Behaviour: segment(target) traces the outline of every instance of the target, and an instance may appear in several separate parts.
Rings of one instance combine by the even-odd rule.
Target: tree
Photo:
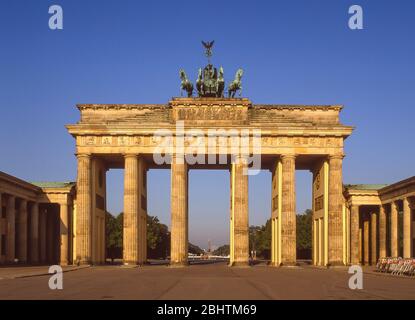
[[[229,245],[223,245],[217,248],[217,249],[213,251],[213,255],[222,256],[228,256],[230,252],[230,248]]]
[[[106,211],[106,227],[105,231],[106,233],[106,245],[107,257],[113,260],[117,258],[122,258],[123,236],[123,215],[122,213],[115,217]]]
[[[168,227],[164,224],[160,223],[159,219],[156,217],[147,215],[147,252],[148,258],[161,258],[165,259],[167,256],[170,249],[170,232],[168,231]]]
[[[259,226],[250,226],[249,231],[249,251],[256,251],[257,258],[270,259],[271,251],[271,240],[272,226],[271,219],[268,219],[265,225]],[[311,258],[311,240],[312,210],[306,210],[304,214],[297,214],[296,218],[297,256],[302,259],[307,259]]]
[[[265,259],[269,259],[271,250],[271,221],[272,220],[268,219],[265,225],[259,226],[251,226],[249,230],[249,236],[250,252],[255,251],[257,256]]]
[[[200,255],[204,253],[204,252],[201,248],[196,245],[193,244],[189,242],[188,251],[190,253]]]
[[[296,224],[297,228],[297,258],[304,259],[311,259],[312,237],[312,210],[307,209],[304,214],[297,214]]]

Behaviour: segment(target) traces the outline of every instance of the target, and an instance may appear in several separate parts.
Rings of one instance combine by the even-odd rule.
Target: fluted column
[[[412,226],[411,211],[410,202],[408,198],[403,199],[403,257],[406,258],[411,258],[412,252]]]
[[[31,229],[30,236],[30,262],[34,264],[39,263],[39,207],[37,202],[33,203],[31,208],[30,231]]]
[[[233,218],[233,261],[231,261],[231,266],[247,266],[249,263],[249,238],[248,195],[248,174],[247,159],[243,157],[236,157],[232,166],[232,188],[231,186],[232,194]]]
[[[173,156],[171,166],[171,264],[179,266],[186,265],[188,264],[188,168],[183,158],[175,156]]]
[[[28,222],[27,201],[23,199],[20,202],[19,206],[18,219],[18,230],[19,228],[18,237],[18,248],[19,246],[18,255],[19,263],[27,263],[27,259],[28,255],[27,256],[28,249],[27,251],[28,235]]]
[[[366,217],[364,220],[363,225],[363,247],[364,245],[363,252],[364,253],[363,260],[363,264],[368,266],[370,257],[369,252],[369,247],[370,239],[369,241],[370,234],[369,230],[370,224],[369,218]]]
[[[60,265],[68,265],[69,261],[68,256],[69,258],[69,245],[68,247],[69,241],[69,231],[68,226],[69,226],[68,222],[69,220],[68,213],[69,213],[67,204],[63,203],[64,204],[60,204],[60,221],[59,225],[60,237]]]
[[[2,245],[3,237],[1,235],[2,235],[3,225],[3,201],[2,203],[3,199],[1,191],[0,194],[0,250],[3,248],[3,243]],[[0,251],[0,264],[3,262],[2,259],[2,254],[4,254]]]
[[[359,206],[357,205],[352,205],[351,208],[351,221],[350,236],[351,246],[350,244],[351,264],[355,265],[359,264],[360,257],[359,256],[359,249],[360,251],[359,242],[359,210]]]
[[[379,258],[383,258],[387,256],[386,245],[387,239],[386,234],[387,236],[387,223],[385,207],[384,205],[380,205],[379,208]]]
[[[371,246],[371,264],[374,265],[377,263],[377,214],[376,212],[372,212],[370,215],[371,221],[370,220]]]
[[[282,167],[282,197],[281,220],[281,261],[282,265],[296,265],[296,203],[295,180],[295,155],[281,155]]]
[[[329,179],[328,218],[328,225],[329,265],[343,265],[343,212],[342,208],[343,202],[343,193],[342,170],[342,163],[343,155],[331,155],[329,158]]]
[[[13,263],[15,258],[15,216],[16,212],[15,203],[15,197],[13,196],[9,196],[7,202],[6,214],[7,226],[7,248],[6,261],[10,263]]]
[[[47,211],[46,209],[42,209],[39,213],[39,236],[40,240],[39,243],[40,261],[44,264],[47,260]]]
[[[138,234],[139,204],[139,192],[138,159],[138,155],[134,154],[127,154],[125,157],[125,167],[124,190],[124,223],[123,246],[123,260],[124,264],[133,264],[131,265],[139,264],[139,238]]]
[[[76,221],[77,225],[76,230],[76,259],[81,264],[90,264],[92,260],[92,188],[91,165],[91,155],[87,154],[79,154],[78,157],[77,195],[77,217]]]
[[[55,254],[55,250],[56,242],[58,239],[56,238],[55,225],[55,219],[54,215],[56,214],[53,209],[53,211],[48,213],[47,218],[47,223],[46,232],[47,230],[46,239],[47,239],[46,244],[47,254],[46,252],[48,264],[49,263],[53,263],[53,264],[57,263]]]
[[[397,257],[399,255],[398,250],[398,212],[397,203],[392,201],[391,206],[391,215],[390,219],[391,227],[391,254],[393,257]]]

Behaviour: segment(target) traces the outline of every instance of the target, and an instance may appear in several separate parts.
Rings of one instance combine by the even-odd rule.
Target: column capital
[[[123,154],[124,158],[138,158],[139,154],[137,153],[125,153]]]
[[[239,164],[247,164],[249,156],[248,155],[240,154],[234,154],[236,155],[232,155],[232,163]]]
[[[330,154],[326,157],[330,160],[343,160],[345,156],[344,154]]]
[[[281,160],[288,159],[294,159],[298,156],[295,154],[281,154],[280,156]]]
[[[91,154],[89,153],[76,153],[75,155],[78,159],[87,158],[87,159],[91,158]]]

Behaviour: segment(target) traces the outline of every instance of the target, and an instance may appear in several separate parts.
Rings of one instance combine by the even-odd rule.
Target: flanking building
[[[0,171],[0,264],[58,264],[65,265],[73,263],[73,241],[75,229],[75,216],[74,211],[76,188],[76,184],[72,182],[48,182],[30,183]]]

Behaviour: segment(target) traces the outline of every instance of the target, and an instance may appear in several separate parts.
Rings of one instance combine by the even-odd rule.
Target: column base
[[[130,268],[141,267],[143,266],[147,263],[145,262],[129,261],[123,261],[123,262],[122,266],[125,267],[132,267]]]
[[[295,261],[290,261],[286,262],[282,262],[278,267],[297,267],[300,265]]]
[[[270,267],[279,267],[280,265],[280,264],[276,262],[272,262],[272,260],[269,264]]]
[[[92,261],[86,260],[77,260],[75,264],[79,266],[80,265],[92,265]]]
[[[178,268],[187,267],[189,266],[189,262],[187,261],[183,261],[185,262],[170,262],[169,267],[174,268]]]
[[[240,261],[236,262],[233,262],[228,265],[230,267],[248,267],[246,268],[250,267],[249,261]]]
[[[327,264],[327,268],[340,267],[345,267],[348,266],[343,263],[344,262],[337,261],[333,261],[335,262],[330,262]]]

